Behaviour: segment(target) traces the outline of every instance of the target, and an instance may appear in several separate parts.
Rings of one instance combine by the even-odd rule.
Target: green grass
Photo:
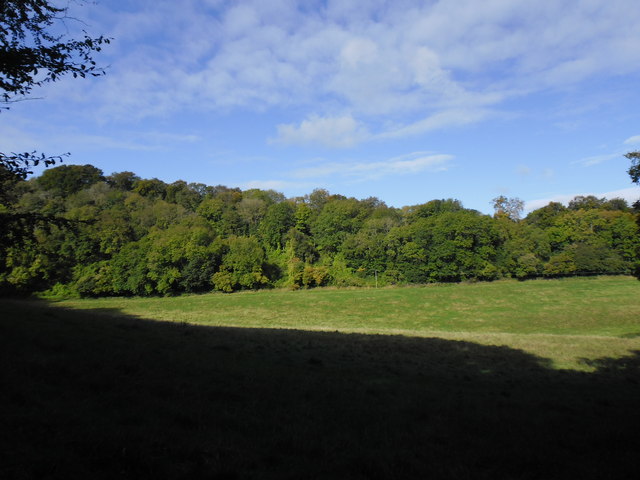
[[[317,331],[332,331],[431,337],[466,340],[486,345],[505,345],[518,348],[553,361],[557,368],[590,369],[581,359],[622,356],[640,347],[640,282],[630,277],[591,277],[521,282],[513,281],[467,284],[438,284],[421,287],[372,289],[321,289],[305,291],[268,291],[159,298],[117,298],[65,301],[58,304],[68,308],[112,310],[143,318],[211,326],[299,329]]]
[[[0,299],[0,478],[5,479],[337,479],[623,479],[636,477],[640,421],[639,281],[615,277],[369,290],[279,291],[147,299],[108,299],[56,302]]]

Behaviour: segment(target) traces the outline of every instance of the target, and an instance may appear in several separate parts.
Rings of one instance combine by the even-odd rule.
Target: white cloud
[[[426,155],[411,159],[406,159],[400,158],[394,159],[387,163],[383,162],[375,164],[376,168],[382,171],[387,171],[394,174],[401,174],[418,173],[425,170],[436,171],[444,171],[448,169],[448,164],[454,157],[450,155]]]
[[[410,124],[393,128],[390,129],[377,135],[377,138],[398,138],[420,134],[426,132],[444,128],[461,126],[479,121],[491,115],[491,111],[478,109],[463,110],[465,109],[454,109],[440,112]]]
[[[591,192],[586,193],[562,194],[555,195],[547,198],[527,201],[525,205],[525,211],[531,211],[545,206],[551,202],[558,202],[567,205],[571,200],[577,196],[587,196],[592,195],[598,198],[605,198],[609,199],[618,198],[623,198],[630,204],[640,199],[640,190],[636,187],[601,193]]]
[[[614,159],[622,157],[620,153],[612,153],[610,154],[605,154],[587,157],[579,160],[573,163],[578,163],[588,167],[595,165]]]
[[[626,145],[631,145],[640,144],[640,135],[635,135],[637,136],[633,136],[625,140],[624,143]]]
[[[365,128],[349,115],[338,117],[330,117],[328,118],[313,116],[301,122],[300,125],[288,124],[278,125],[278,136],[274,141],[286,144],[317,144],[328,147],[351,147],[369,137]]]
[[[116,120],[167,115],[182,109],[239,109],[259,110],[295,105],[306,119],[298,126],[284,126],[284,136],[327,142],[304,129],[311,122],[317,127],[335,111],[346,112],[359,121],[356,130],[329,144],[350,145],[384,116],[403,126],[386,136],[399,136],[482,121],[507,98],[574,84],[593,78],[639,71],[640,12],[634,0],[573,2],[565,1],[536,3],[528,0],[443,0],[427,2],[416,0],[335,1],[310,4],[301,0],[177,2],[162,0],[136,3],[137,11],[109,11],[113,4],[99,6],[96,21],[108,28],[104,33],[114,37],[112,66],[107,77],[76,94],[79,103],[90,96],[102,103],[97,114]],[[333,119],[333,128],[344,129],[348,127]]]
[[[389,176],[415,174],[426,171],[435,172],[444,171],[448,169],[453,156],[444,154],[433,154],[429,152],[414,152],[414,153],[378,162],[350,162],[338,163],[334,162],[297,170],[291,174],[296,178],[306,179],[332,176],[357,181],[371,180]]]

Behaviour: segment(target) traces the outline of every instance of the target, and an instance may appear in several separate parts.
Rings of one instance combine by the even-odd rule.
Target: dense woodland
[[[634,272],[639,259],[640,236],[636,222],[637,210],[620,199],[608,200],[591,197],[577,197],[566,206],[553,202],[520,219],[521,201],[500,197],[494,200],[495,213],[492,217],[466,208],[457,200],[445,199],[394,209],[375,197],[359,200],[318,189],[303,197],[290,198],[271,190],[246,190],[179,181],[169,184],[157,179],[143,179],[128,171],[107,175],[91,165],[61,165],[27,181],[4,170],[0,214],[3,223],[0,241],[0,287],[4,293],[47,292],[52,295],[100,296],[173,294],[218,290],[223,292],[274,287],[305,288],[328,285],[351,286],[494,280],[507,277],[521,279],[591,274],[626,274]]]

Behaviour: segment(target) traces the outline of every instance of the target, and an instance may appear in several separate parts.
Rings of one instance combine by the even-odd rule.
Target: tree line
[[[574,198],[568,205],[552,202],[521,219],[522,201],[500,197],[494,200],[495,215],[491,216],[464,207],[457,199],[440,199],[401,208],[390,207],[377,198],[355,199],[317,189],[304,197],[288,198],[275,190],[242,189],[178,181],[168,184],[156,178],[144,179],[129,171],[107,175],[92,165],[65,165],[48,169],[40,176],[27,180],[1,166],[0,219],[3,223],[0,238],[0,290],[6,294],[44,292],[54,295],[106,296],[115,295],[163,295],[216,290],[225,292],[273,287],[306,288],[329,285],[354,286],[451,282],[596,274],[627,274],[635,272],[639,259],[638,203],[631,207],[622,199],[607,200],[591,196]]]

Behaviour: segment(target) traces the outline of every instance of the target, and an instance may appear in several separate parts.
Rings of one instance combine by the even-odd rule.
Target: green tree
[[[622,258],[614,251],[603,244],[589,244],[581,243],[573,246],[573,255],[576,268],[576,272],[584,274],[600,274],[625,273],[625,264]]]
[[[349,267],[362,273],[367,276],[374,276],[376,272],[383,272],[387,269],[388,257],[385,243],[387,234],[395,227],[399,225],[399,220],[393,215],[384,216],[380,215],[373,215],[365,221],[362,227],[354,234],[349,235],[342,244],[341,250]]]
[[[614,198],[608,200],[604,203],[603,208],[607,210],[617,210],[625,212],[629,211],[629,207],[628,203],[625,199],[621,198]]]
[[[167,202],[179,204],[189,211],[194,212],[199,205],[203,198],[201,191],[201,189],[194,184],[188,184],[185,181],[179,180],[167,186],[165,199]]]
[[[310,226],[312,215],[312,211],[308,204],[303,202],[299,202],[301,203],[297,203],[295,211],[295,228],[300,232],[306,234],[310,234]]]
[[[561,203],[557,202],[551,202],[545,206],[530,212],[525,219],[526,223],[536,226],[542,229],[546,229],[554,224],[556,218],[568,209]]]
[[[295,208],[293,204],[289,202],[273,203],[267,210],[264,217],[260,223],[258,231],[264,245],[272,249],[282,250],[286,242],[286,236],[289,231],[295,224]]]
[[[632,213],[616,210],[607,210],[603,208],[582,208],[575,210],[568,209],[563,213],[555,217],[552,225],[546,229],[553,254],[544,270],[545,274],[562,275],[577,273],[621,273],[631,271],[637,258],[638,238],[637,234],[638,228],[634,223]]]
[[[426,203],[409,207],[405,207],[404,211],[405,215],[410,222],[420,218],[426,218],[448,212],[456,212],[464,209],[462,204],[458,199],[448,199],[432,200]]]
[[[625,153],[625,157],[631,161],[631,165],[627,171],[633,183],[640,185],[640,151],[633,151],[626,154]],[[636,266],[634,274],[640,280],[640,262]],[[640,211],[640,199],[634,203],[634,207],[637,212]],[[640,228],[640,213],[636,214],[636,222]],[[637,251],[638,251],[638,256],[640,259],[640,246]]]
[[[155,199],[165,199],[167,192],[167,184],[164,182],[156,178],[151,179],[141,179],[135,182],[133,189],[133,191],[144,197]]]
[[[466,210],[458,212],[449,212],[423,220],[415,225],[414,242],[426,252],[426,272],[430,281],[458,281],[470,279],[485,280],[492,280],[498,277],[499,272],[495,265],[502,244],[504,240],[492,218],[473,211]]]
[[[149,236],[151,243],[147,258],[147,277],[153,281],[155,290],[161,294],[204,291],[212,289],[211,278],[220,265],[222,249],[219,243],[215,242],[215,234],[205,220],[194,216],[185,218],[181,222],[172,224],[165,230],[153,230]]]
[[[633,183],[640,184],[640,151],[633,151],[626,154],[625,153],[625,157],[631,161],[631,165],[627,171]]]
[[[507,218],[514,221],[520,220],[522,212],[524,208],[524,201],[516,197],[514,198],[508,198],[502,195],[493,199],[492,202],[494,209],[496,218]]]
[[[236,211],[241,221],[242,221],[244,233],[249,235],[253,235],[257,233],[258,226],[267,211],[268,205],[266,201],[256,196],[248,196],[243,198],[236,206]]]
[[[117,172],[113,173],[106,178],[107,183],[116,189],[124,191],[132,191],[137,181],[141,178],[132,172],[128,171],[124,171],[122,172]]]
[[[231,236],[226,240],[227,250],[222,259],[222,265],[219,271],[212,276],[212,282],[216,289],[226,292],[230,292],[240,289],[254,289],[268,284],[269,280],[265,274],[265,264],[266,258],[265,253],[256,238],[252,237],[245,237]]]
[[[298,258],[304,262],[311,263],[315,262],[320,255],[314,245],[312,237],[300,231],[295,228],[291,228],[285,238],[286,240],[285,244],[286,248],[290,254],[289,257],[294,258]]]
[[[568,207],[571,210],[585,210],[602,209],[608,201],[604,198],[598,198],[592,195],[586,196],[576,196],[569,202]]]
[[[99,169],[91,165],[65,165],[53,168],[45,171],[35,180],[42,189],[50,191],[57,195],[65,197],[77,192],[96,183],[104,180],[103,172]]]
[[[571,249],[569,249],[560,253],[553,255],[544,266],[543,271],[544,275],[551,277],[573,275],[576,271],[575,256]]]
[[[241,195],[229,194],[216,195],[214,198],[205,198],[196,209],[196,213],[206,219],[220,236],[227,236],[241,233],[244,230],[242,221],[236,209],[235,205],[241,200]]]
[[[524,279],[535,277],[542,274],[543,265],[548,259],[551,254],[551,250],[547,233],[542,229],[526,222],[505,222],[498,220],[498,226],[505,242],[499,250],[496,264],[504,275]]]
[[[318,248],[321,252],[331,254],[337,252],[340,246],[349,234],[353,234],[357,232],[370,212],[366,205],[362,205],[358,200],[351,198],[349,199],[339,199],[327,201],[322,210],[313,223],[311,227],[312,234]]]
[[[325,189],[314,189],[311,194],[308,194],[305,198],[306,202],[312,210],[319,213],[323,209],[325,205],[329,200],[331,196],[329,192]]]

